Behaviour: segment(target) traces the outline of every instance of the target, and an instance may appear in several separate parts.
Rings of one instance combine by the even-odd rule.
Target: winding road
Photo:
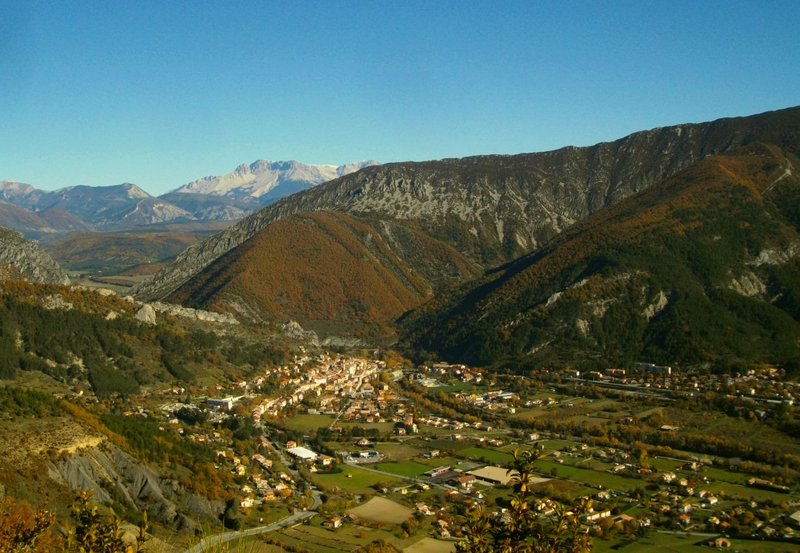
[[[226,532],[210,536],[203,539],[193,547],[187,549],[185,553],[204,553],[207,549],[220,544],[231,541],[274,531],[289,526],[297,524],[317,514],[315,511],[300,511],[272,524],[239,531]]]
[[[292,526],[312,517],[317,514],[315,509],[321,505],[321,493],[317,490],[312,488],[313,503],[309,511],[298,511],[291,515],[285,518],[268,525],[237,531],[226,532],[210,536],[204,538],[198,543],[184,552],[186,553],[204,553],[207,549],[220,544],[234,540],[266,533],[281,529],[288,526]]]

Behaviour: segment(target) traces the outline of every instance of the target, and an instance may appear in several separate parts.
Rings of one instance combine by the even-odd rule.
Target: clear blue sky
[[[263,159],[329,164],[374,158],[383,162],[550,150],[567,145],[588,145],[651,127],[756,113],[800,104],[800,1],[759,0],[753,1],[484,1],[473,0],[269,2],[199,1],[0,1],[0,179],[18,180],[49,189],[75,184],[106,185],[132,181],[156,195],[202,176],[226,173],[240,163]]]

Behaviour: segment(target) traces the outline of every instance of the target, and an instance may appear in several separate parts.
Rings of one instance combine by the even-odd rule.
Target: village
[[[147,398],[152,407],[133,410],[129,415],[156,417],[181,439],[207,445],[215,451],[215,468],[230,474],[236,484],[237,527],[258,526],[308,508],[318,513],[301,527],[283,530],[269,538],[301,543],[298,532],[311,532],[323,543],[328,531],[384,536],[405,547],[425,542],[430,551],[451,551],[461,535],[464,515],[478,504],[503,516],[512,476],[508,469],[516,453],[533,451],[536,474],[530,483],[537,497],[534,507],[542,516],[553,512],[557,505],[586,499],[590,507],[580,517],[586,531],[602,543],[617,544],[636,538],[637,543],[690,539],[719,547],[754,539],[792,545],[800,534],[800,497],[796,492],[796,468],[765,474],[760,463],[637,441],[626,443],[618,437],[640,428],[653,428],[667,443],[694,421],[674,419],[674,397],[664,397],[662,391],[701,396],[712,391],[725,398],[743,392],[745,403],[766,412],[791,406],[797,383],[775,381],[773,373],[753,373],[734,378],[694,378],[673,369],[578,374],[548,378],[546,373],[523,379],[513,375],[486,375],[480,369],[448,364],[400,369],[382,361],[327,354],[298,356],[293,363],[212,390],[206,396],[180,389],[171,389]],[[232,428],[231,419],[253,428],[246,440],[226,439],[221,427]],[[605,388],[599,384],[633,386],[637,389]]]

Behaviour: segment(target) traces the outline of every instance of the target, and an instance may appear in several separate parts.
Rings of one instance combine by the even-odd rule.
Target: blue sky
[[[133,182],[156,195],[202,176],[226,173],[242,162],[294,159],[309,163],[339,163],[365,159],[391,161],[435,159],[479,154],[532,152],[612,140],[645,128],[762,112],[800,104],[800,1],[623,1],[483,2],[478,0],[269,2],[74,1],[43,2],[6,0],[0,3],[0,177],[50,189],[74,184],[105,185]]]

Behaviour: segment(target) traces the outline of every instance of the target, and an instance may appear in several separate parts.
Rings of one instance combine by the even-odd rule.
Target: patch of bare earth
[[[365,519],[392,524],[400,524],[412,516],[413,512],[411,509],[388,499],[380,497],[374,497],[366,503],[348,511],[351,513]]]
[[[31,418],[0,421],[0,458],[4,464],[15,466],[28,466],[32,456],[71,454],[83,448],[97,446],[106,439],[102,436],[93,433],[73,420],[65,417],[50,417],[37,419]]]

